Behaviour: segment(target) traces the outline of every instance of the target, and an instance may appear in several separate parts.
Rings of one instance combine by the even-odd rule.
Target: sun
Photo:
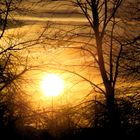
[[[55,74],[49,74],[45,75],[42,79],[41,84],[41,89],[44,95],[47,96],[57,96],[61,93],[63,92],[64,88],[64,82],[63,80],[59,75]]]

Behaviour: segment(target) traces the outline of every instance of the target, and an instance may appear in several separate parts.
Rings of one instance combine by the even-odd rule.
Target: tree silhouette
[[[104,112],[105,119],[102,117],[105,122],[108,129],[115,134],[121,132],[122,124],[120,114],[120,102],[121,98],[125,99],[129,95],[135,95],[138,99],[139,90],[138,86],[139,76],[139,65],[140,67],[139,58],[139,43],[140,38],[139,31],[139,20],[138,22],[139,15],[138,13],[134,15],[129,13],[128,12],[129,6],[131,6],[132,11],[138,10],[138,2],[133,5],[128,2],[130,1],[117,0],[113,1],[103,0],[77,0],[75,1],[71,0],[67,1],[69,5],[75,7],[80,15],[86,18],[86,23],[81,25],[76,25],[75,26],[73,22],[74,29],[57,28],[52,36],[46,35],[46,39],[54,41],[55,48],[59,47],[60,48],[75,52],[75,50],[79,51],[85,58],[85,62],[84,64],[73,62],[75,64],[72,65],[60,63],[58,67],[54,64],[50,64],[50,68],[59,69],[68,73],[75,75],[79,77],[90,84],[93,90],[87,95],[96,94],[102,97],[91,100],[94,105],[99,104],[97,108],[93,110]],[[97,83],[92,80],[86,75],[80,71],[82,68],[85,69],[99,72],[99,76],[102,80],[100,81],[103,83]],[[97,112],[97,116],[94,118],[100,118],[97,117],[100,113]],[[75,67],[82,67],[77,70]],[[89,58],[88,62],[86,57],[90,57]],[[137,100],[135,97],[135,101]]]
[[[93,134],[97,136],[101,132],[109,137],[110,133],[117,135],[122,134],[121,130],[123,129],[128,132],[132,127],[137,127],[139,123],[139,102],[139,81],[140,65],[139,58],[140,54],[139,15],[137,11],[139,11],[138,3],[129,3],[129,1],[117,0],[68,0],[65,5],[62,0],[59,5],[64,6],[69,6],[74,9],[69,15],[74,13],[80,17],[82,21],[77,23],[68,21],[64,24],[51,21],[43,32],[41,32],[38,38],[24,41],[13,44],[12,42],[13,38],[8,39],[5,35],[9,13],[14,10],[19,10],[16,5],[16,1],[9,0],[11,1],[2,0],[0,5],[3,5],[0,11],[0,27],[1,31],[0,38],[1,46],[0,55],[0,130],[12,130],[15,126],[15,124],[18,120],[24,127],[24,120],[30,127],[30,124],[34,124],[38,121],[44,129],[52,131],[59,137],[59,127],[62,134],[61,135],[65,140],[66,135],[74,134],[83,127],[89,129],[92,127],[96,128]],[[28,103],[24,95],[22,84],[25,82],[23,77],[26,72],[32,70],[32,68],[39,70],[39,66],[35,66],[31,63],[28,63],[28,53],[26,58],[21,52],[35,45],[40,45],[51,52],[51,60],[49,57],[48,62],[43,62],[44,66],[44,70],[53,70],[68,76],[66,80],[73,84],[68,87],[66,94],[70,93],[81,93],[86,95],[79,101],[72,101],[76,104],[71,104],[70,100],[72,96],[66,98],[68,104],[60,109],[55,111],[53,119],[49,116],[50,112],[46,108],[44,112],[38,110],[34,111],[28,107]],[[87,92],[83,91],[83,87],[88,88],[86,84],[90,85],[91,92]],[[58,49],[63,54],[62,59],[56,54]],[[51,4],[60,1],[47,1]],[[99,128],[106,128],[103,133]],[[86,131],[81,131],[83,135],[87,133]],[[5,39],[8,43],[2,43]],[[75,86],[77,86],[79,91],[76,90]],[[131,7],[131,11],[127,10]],[[24,115],[26,111],[28,115]],[[59,57],[56,61],[55,58]],[[30,48],[29,51],[33,51]],[[21,111],[21,107],[24,112]],[[53,127],[55,127],[55,133]],[[87,131],[91,133],[90,130]],[[66,131],[70,134],[64,132]]]
[[[1,0],[0,3],[0,129],[1,133],[0,137],[4,139],[10,139],[8,138],[18,139],[22,139],[22,135],[18,134],[17,130],[22,129],[27,121],[24,120],[29,120],[30,117],[33,112],[33,111],[29,105],[29,102],[28,95],[25,91],[24,85],[29,84],[30,84],[30,80],[25,78],[25,74],[30,71],[39,67],[30,63],[29,62],[29,53],[28,49],[32,46],[36,45],[38,41],[39,41],[41,36],[40,35],[35,39],[29,39],[25,40],[18,34],[13,34],[8,32],[8,28],[12,28],[10,24],[9,23],[10,20],[14,22],[15,22],[14,19],[11,19],[13,12],[19,12],[19,7],[21,0]]]

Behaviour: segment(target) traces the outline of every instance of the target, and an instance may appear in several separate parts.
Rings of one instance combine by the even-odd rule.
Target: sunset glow
[[[44,95],[47,96],[57,96],[61,93],[63,92],[64,88],[64,82],[62,78],[58,75],[54,74],[48,74],[44,76],[41,82],[41,89]]]

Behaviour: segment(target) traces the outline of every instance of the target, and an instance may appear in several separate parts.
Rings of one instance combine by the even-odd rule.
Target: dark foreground
[[[2,129],[0,133],[0,140],[97,140],[101,139],[114,140],[122,140],[120,139],[128,140],[126,139],[134,140],[138,140],[140,137],[140,126],[138,125],[134,127],[127,129],[129,128],[125,128],[118,130],[117,130],[113,132],[112,129],[102,128],[86,128],[79,130],[76,132],[71,132],[73,131],[72,129],[69,133],[68,131],[64,134],[63,134],[56,136],[52,136],[45,130],[38,130],[34,128],[30,127],[26,127],[25,129],[21,130],[9,128]]]

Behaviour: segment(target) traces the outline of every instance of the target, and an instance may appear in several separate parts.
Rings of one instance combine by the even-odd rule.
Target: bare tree
[[[45,48],[50,48],[51,55],[55,56],[55,51],[60,50],[64,49],[71,53],[80,52],[80,53],[84,59],[84,63],[82,62],[70,60],[73,56],[67,59],[66,63],[61,62],[65,59],[58,61],[54,59],[53,63],[49,62],[45,63],[44,69],[54,69],[63,74],[68,73],[70,74],[70,78],[74,85],[70,87],[68,92],[70,92],[71,88],[83,81],[89,83],[92,89],[90,93],[85,93],[86,95],[82,102],[76,106],[70,108],[71,113],[66,109],[63,111],[56,112],[56,117],[62,114],[65,116],[62,120],[62,124],[58,124],[58,126],[63,124],[67,126],[77,127],[83,120],[86,121],[92,125],[97,125],[104,120],[107,124],[108,128],[117,133],[116,129],[120,131],[121,125],[121,118],[119,109],[120,105],[117,99],[123,97],[125,98],[130,93],[137,96],[133,97],[138,99],[139,90],[132,88],[131,93],[129,84],[134,87],[139,85],[139,56],[140,51],[139,50],[139,27],[138,14],[134,19],[123,15],[121,11],[125,11],[124,7],[128,6],[126,2],[122,0],[69,0],[65,6],[69,5],[76,9],[70,13],[76,12],[80,17],[84,18],[84,22],[81,25],[69,22],[62,25],[56,25],[56,22],[50,24],[55,26],[53,29],[52,25],[49,30],[44,30],[43,35],[42,32],[38,39],[30,40],[16,44],[7,46],[9,47],[1,46],[0,57],[1,64],[0,71],[0,92],[15,93],[15,90],[20,91],[21,89],[19,82],[22,83],[22,75],[31,68],[28,64],[28,58],[24,59],[16,53],[24,49],[35,45],[40,44]],[[7,12],[0,12],[1,28],[1,34],[0,38],[2,41],[7,24],[7,20],[10,10],[10,3],[6,3]],[[101,83],[95,82],[93,76],[98,75]],[[47,118],[45,124],[47,125],[50,118],[45,113],[42,116]],[[20,72],[15,65],[21,67]],[[32,119],[32,115],[26,116],[28,118]],[[96,95],[101,95],[97,99]],[[10,93],[8,100],[11,99]],[[26,110],[25,106],[21,107]],[[62,0],[61,6],[63,6],[63,2]],[[10,89],[12,85],[14,89]],[[55,118],[56,122],[59,118]],[[132,9],[138,6],[135,5]],[[72,27],[68,28],[70,24]],[[2,97],[1,101],[3,101],[3,95]],[[85,101],[86,97],[89,99]],[[138,119],[136,117],[135,123]],[[35,112],[36,115],[40,114]],[[123,86],[122,82],[125,83]],[[12,0],[7,2],[12,2]],[[68,62],[72,61],[72,63]]]
[[[8,33],[8,29],[11,28],[9,24],[9,20],[14,20],[12,16],[12,12],[18,12],[21,0],[4,0],[0,1],[0,130],[2,133],[3,137],[6,137],[5,133],[8,133],[12,135],[14,135],[16,127],[16,125],[21,126],[23,127],[25,122],[22,122],[32,114],[32,111],[31,106],[29,106],[28,92],[27,94],[24,87],[28,81],[28,85],[29,84],[31,79],[28,76],[28,79],[24,77],[26,73],[34,69],[38,69],[38,66],[32,65],[29,61],[30,57],[29,56],[29,51],[28,49],[37,44],[39,44],[37,42],[39,41],[41,36],[38,37],[34,39],[29,39],[25,40],[20,36]],[[18,122],[19,124],[16,123]]]
[[[120,113],[118,109],[118,104],[117,99],[123,95],[127,96],[126,91],[121,90],[130,87],[128,82],[126,79],[128,75],[134,80],[138,82],[139,69],[139,42],[140,38],[139,31],[139,22],[135,17],[132,21],[132,17],[127,17],[122,14],[122,11],[126,11],[126,7],[130,6],[128,1],[118,0],[82,0],[75,0],[77,1],[70,0],[68,4],[73,4],[70,6],[75,6],[79,14],[86,18],[86,24],[80,25],[76,25],[75,26],[73,22],[74,29],[70,29],[54,28],[56,30],[50,35],[46,35],[46,39],[51,42],[52,40],[56,49],[58,45],[59,49],[60,48],[74,51],[75,50],[82,52],[85,56],[89,57],[89,61],[86,61],[87,65],[80,64],[82,65],[80,66],[89,69],[99,71],[102,84],[98,84],[93,82],[90,78],[81,73],[79,69],[75,70],[76,64],[71,65],[67,64],[59,63],[59,66],[50,64],[50,68],[59,69],[68,73],[74,74],[90,84],[93,88],[89,95],[96,93],[101,94],[102,98],[105,102],[104,106],[103,102],[97,99],[91,101],[93,102],[101,103],[107,111],[107,115],[106,122],[110,122],[106,125],[110,128],[115,132],[116,129],[120,130],[121,126]],[[133,10],[137,8],[138,11],[138,2],[137,6],[131,7]],[[133,75],[134,74],[138,78],[137,80]],[[136,85],[131,83],[132,87]],[[126,83],[123,86],[122,82]],[[120,95],[118,91],[121,91]],[[138,17],[138,13],[136,16]],[[130,74],[132,72],[133,74]]]

